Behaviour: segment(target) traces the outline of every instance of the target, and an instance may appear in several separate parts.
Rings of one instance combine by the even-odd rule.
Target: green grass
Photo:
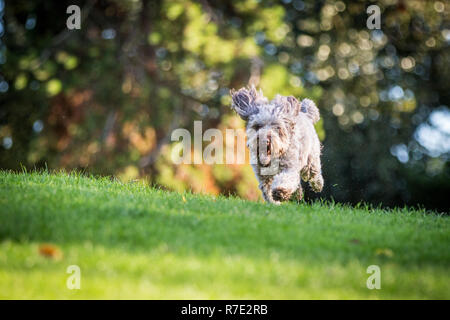
[[[337,299],[450,298],[450,228],[449,217],[406,209],[388,210],[349,207],[328,203],[270,205],[229,198],[167,192],[136,183],[125,184],[105,178],[93,178],[75,174],[22,173],[16,174],[0,171],[0,299],[49,298],[77,299],[86,298],[205,299]],[[66,286],[68,265],[78,265],[81,269],[81,290],[69,290]],[[368,265],[378,265],[381,269],[381,290],[369,290],[366,286]],[[61,259],[47,258],[39,253],[39,247],[44,243],[52,244],[62,252]]]

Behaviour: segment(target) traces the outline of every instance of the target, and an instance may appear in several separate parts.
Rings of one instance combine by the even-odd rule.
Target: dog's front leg
[[[323,188],[324,182],[324,180],[321,171],[321,164],[320,157],[314,157],[311,163],[311,178],[309,181],[310,185],[314,192],[321,192]]]
[[[273,179],[272,178],[270,179],[262,180],[259,185],[259,187],[263,195],[264,200],[269,203],[276,204],[280,204],[280,202],[273,199],[272,195],[272,191],[271,188]]]
[[[300,184],[300,171],[296,168],[290,168],[282,171],[274,177],[271,189],[273,199],[276,201],[285,201],[289,199],[295,191],[299,188]]]

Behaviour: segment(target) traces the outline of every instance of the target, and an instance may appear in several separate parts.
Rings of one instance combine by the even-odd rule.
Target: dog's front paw
[[[276,201],[285,201],[289,199],[292,193],[288,190],[284,188],[278,187],[280,188],[273,189],[272,192],[272,198]]]

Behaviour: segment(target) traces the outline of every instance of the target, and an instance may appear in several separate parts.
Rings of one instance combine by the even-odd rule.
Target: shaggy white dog
[[[237,91],[231,89],[232,102],[231,106],[246,122],[247,145],[250,150],[250,161],[259,182],[259,187],[263,194],[264,199],[268,202],[278,204],[282,201],[287,201],[298,189],[300,199],[302,195],[301,179],[308,181],[312,189],[316,192],[322,191],[324,182],[321,172],[321,163],[320,159],[321,145],[313,124],[320,119],[319,111],[313,101],[305,99],[300,102],[292,96],[287,97],[279,95],[269,102],[263,95],[262,91],[257,91],[253,86],[248,88],[242,88]]]

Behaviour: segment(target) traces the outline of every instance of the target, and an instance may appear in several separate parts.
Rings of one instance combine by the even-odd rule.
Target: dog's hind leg
[[[302,168],[301,171],[301,179],[306,182],[308,182],[310,180],[311,176],[311,161],[309,159],[310,159],[309,157],[308,161],[307,165]]]
[[[300,182],[298,187],[297,194],[297,201],[301,201],[303,198],[303,189],[301,185],[301,182]]]
[[[321,171],[321,164],[320,157],[314,157],[310,159],[312,160],[309,165],[310,167],[309,173],[310,171],[309,183],[311,187],[314,192],[321,192],[323,188],[324,182],[324,180]]]

